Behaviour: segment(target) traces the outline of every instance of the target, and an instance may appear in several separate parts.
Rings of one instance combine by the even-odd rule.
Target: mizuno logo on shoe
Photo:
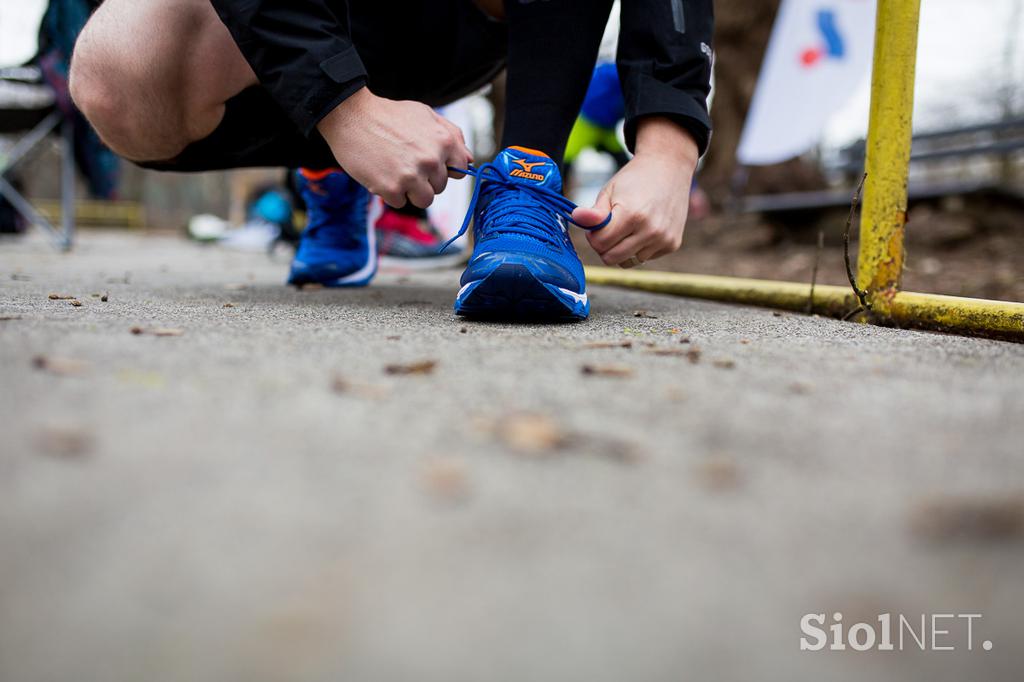
[[[515,177],[542,182],[546,179],[546,176],[533,172],[534,168],[544,165],[546,161],[529,162],[524,159],[515,158],[511,161],[521,167],[510,170],[509,175]]]
[[[512,170],[509,174],[512,177],[522,178],[541,182],[546,179],[544,175],[523,170],[517,168]]]

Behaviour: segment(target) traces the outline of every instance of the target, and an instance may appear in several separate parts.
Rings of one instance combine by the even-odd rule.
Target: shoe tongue
[[[505,174],[519,181],[544,187],[553,191],[561,192],[562,186],[560,174],[558,167],[552,159],[542,152],[521,147],[511,146],[502,151],[494,161],[502,169]]]

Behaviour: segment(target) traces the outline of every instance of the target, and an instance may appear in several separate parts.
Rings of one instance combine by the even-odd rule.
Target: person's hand
[[[423,104],[409,101],[396,101],[376,96],[364,88],[348,98],[324,118],[317,126],[343,169],[358,182],[393,207],[401,207],[408,201],[421,208],[429,207],[435,195],[444,190],[448,177],[462,177],[448,171],[448,166],[465,169],[473,159],[459,128]]]
[[[593,208],[579,208],[572,214],[575,221],[586,226],[598,225],[612,212],[612,221],[604,228],[587,234],[588,241],[606,265],[632,267],[676,251],[681,245],[687,217],[691,184],[698,157],[697,145],[687,132],[669,120],[661,118],[647,118],[639,123],[637,135],[636,154],[603,188]]]

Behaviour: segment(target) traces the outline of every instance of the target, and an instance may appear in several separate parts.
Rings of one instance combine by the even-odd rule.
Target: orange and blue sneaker
[[[301,169],[296,172],[296,186],[306,205],[307,227],[303,230],[287,282],[293,285],[317,284],[329,287],[355,287],[367,285],[377,272],[377,254],[371,209],[375,202],[368,191],[340,169],[317,170]]]
[[[474,250],[462,278],[454,309],[462,316],[514,320],[555,319],[586,319],[590,310],[583,268],[568,234],[569,223],[588,230],[602,229],[611,220],[610,214],[600,226],[579,226],[571,217],[576,206],[562,195],[562,182],[557,164],[543,152],[519,147],[508,147],[493,161],[477,168],[455,169],[476,177],[476,185],[466,218],[456,238],[466,232],[471,221],[474,227]]]

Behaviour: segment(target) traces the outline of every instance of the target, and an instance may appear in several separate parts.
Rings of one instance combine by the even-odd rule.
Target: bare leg
[[[218,126],[224,114],[224,102],[258,81],[208,0],[107,0],[90,19],[79,38],[71,65],[70,86],[73,99],[107,145],[126,158],[137,161],[169,159],[179,154],[186,146],[207,136]]]

